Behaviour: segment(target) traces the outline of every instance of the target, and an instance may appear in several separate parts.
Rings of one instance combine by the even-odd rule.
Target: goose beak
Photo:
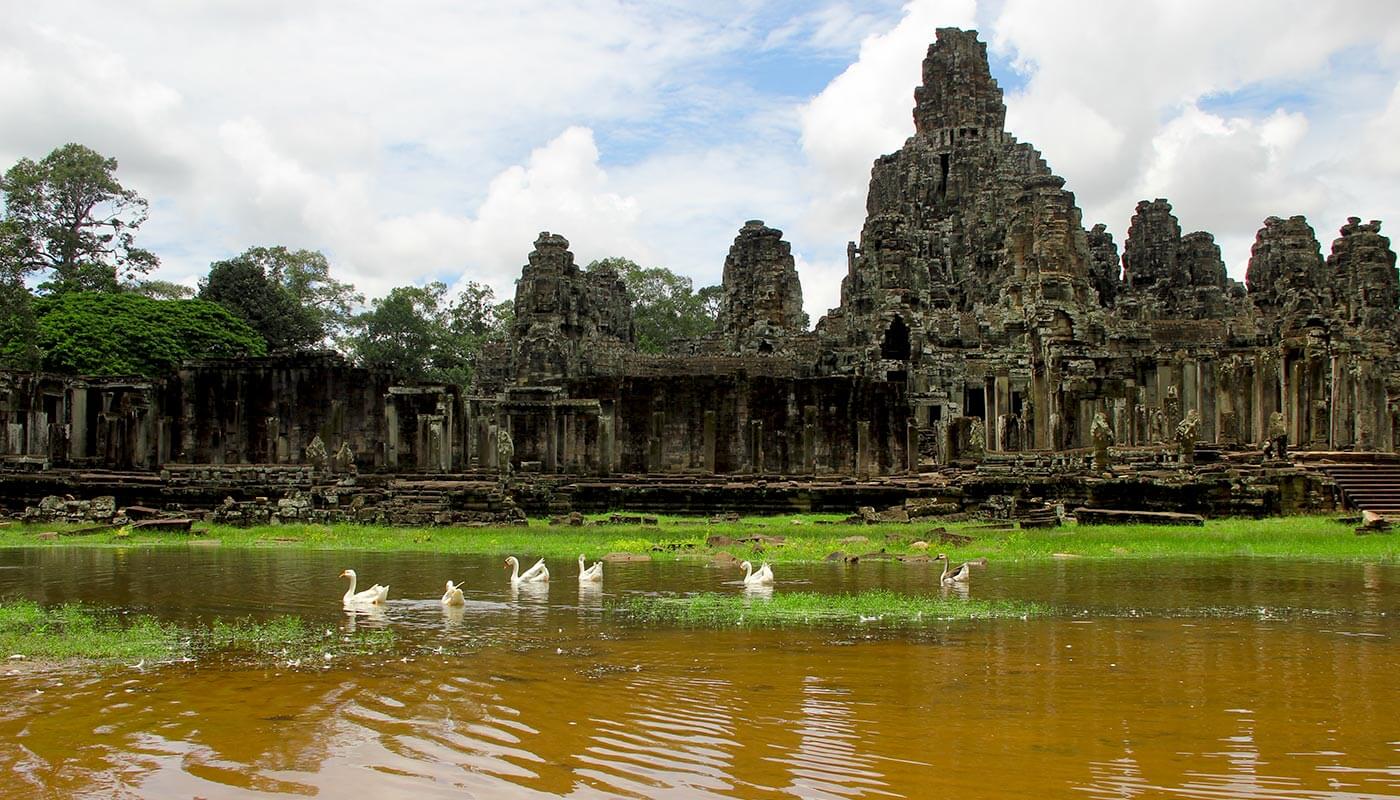
[[[340,573],[338,577],[348,577],[348,570],[345,570]]]

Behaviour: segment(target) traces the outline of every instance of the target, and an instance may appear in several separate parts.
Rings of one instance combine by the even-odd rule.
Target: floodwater
[[[230,550],[192,545],[189,549],[24,549],[0,551],[0,596],[114,605],[185,622],[294,613],[330,630],[387,624],[399,635],[395,656],[254,669],[208,664],[16,674],[0,679],[0,797],[745,797],[1043,797],[1338,798],[1400,796],[1400,566],[1272,561],[1067,561],[1026,565],[993,563],[973,576],[972,597],[1038,600],[1057,609],[1049,619],[944,623],[912,633],[878,627],[817,631],[642,629],[603,617],[603,602],[634,592],[739,591],[736,572],[696,563],[609,564],[602,590],[579,589],[576,564],[555,562],[547,588],[513,592],[498,559],[440,555]],[[777,590],[841,592],[878,587],[909,593],[937,593],[936,573],[926,564],[779,565]],[[389,606],[381,618],[348,617],[339,609],[345,567],[391,587]],[[446,614],[437,601],[447,578],[465,583],[469,604],[461,614]]]

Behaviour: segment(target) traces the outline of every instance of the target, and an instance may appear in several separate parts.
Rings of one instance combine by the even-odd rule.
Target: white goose
[[[549,581],[549,573],[543,558],[523,573],[519,573],[519,562],[513,555],[505,560],[505,566],[512,568],[511,581],[512,585],[517,585],[521,583],[540,583]]]
[[[453,581],[449,580],[446,583],[446,590],[441,599],[441,603],[445,606],[464,606],[465,602],[462,590]]]
[[[579,578],[580,582],[599,582],[603,579],[602,562],[596,562],[591,566],[585,568],[585,556],[581,553],[578,558],[579,572],[580,570]]]
[[[382,586],[376,583],[370,588],[356,593],[357,579],[356,572],[352,569],[346,569],[338,576],[343,578],[348,577],[350,581],[350,585],[343,597],[343,605],[347,607],[371,605],[382,605],[385,601],[389,587],[386,585]]]
[[[743,581],[746,586],[771,586],[774,582],[774,575],[770,566],[765,561],[755,573],[752,569],[752,565],[750,561],[745,561],[740,564],[745,573]]]

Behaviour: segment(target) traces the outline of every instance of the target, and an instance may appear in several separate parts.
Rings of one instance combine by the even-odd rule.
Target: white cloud
[[[1359,49],[1394,53],[1394,47],[1381,39],[1400,27],[1400,5],[1390,3],[1331,5],[1298,0],[1274,3],[1219,3],[1203,0],[1163,3],[1082,2],[1071,15],[1055,4],[1007,0],[992,26],[992,44],[1030,75],[1024,89],[1008,96],[1008,127],[1022,139],[1034,142],[1076,193],[1087,222],[1106,221],[1121,242],[1137,199],[1170,198],[1186,229],[1209,229],[1221,241],[1232,275],[1242,276],[1252,237],[1266,215],[1307,213],[1315,228],[1326,231],[1343,219],[1338,203],[1348,194],[1335,179],[1341,153],[1357,145],[1354,116],[1374,114],[1373,84],[1395,85],[1395,59],[1362,57],[1377,74],[1360,81],[1356,70],[1336,62]],[[1378,192],[1368,192],[1367,204],[1380,210],[1396,208]],[[1231,109],[1223,115],[1202,109],[1219,104]]]
[[[1325,241],[1347,215],[1400,219],[1400,163],[1391,144],[1400,118],[1400,3],[1125,3],[1087,0],[1072,5],[1011,0],[979,9],[974,0],[911,0],[895,15],[891,1],[761,4],[748,0],[633,5],[616,0],[438,3],[402,7],[362,0],[101,4],[0,0],[1,166],[75,140],[119,159],[121,180],[153,201],[151,218],[138,238],[162,255],[162,278],[190,281],[212,261],[260,243],[323,249],[339,272],[372,295],[404,282],[471,277],[508,294],[538,230],[569,236],[580,262],[614,254],[672,267],[704,283],[717,280],[729,244],[745,218],[784,228],[799,260],[808,312],[815,318],[836,302],[847,240],[859,235],[871,162],[912,136],[913,90],[936,27],[981,24],[983,41],[1020,71],[1007,98],[1009,129],[1039,147],[1084,206],[1086,223],[1107,221],[1120,241],[1137,199],[1168,196],[1187,228],[1215,232],[1236,274],[1264,215],[1306,213]],[[855,61],[808,101],[793,108],[792,58],[805,70],[857,49]],[[768,82],[747,73],[780,66]]]
[[[898,149],[912,133],[913,90],[920,80],[922,62],[936,27],[974,25],[976,3],[972,0],[917,0],[906,5],[904,17],[889,32],[869,36],[862,42],[858,59],[800,111],[802,130],[801,145],[813,173],[809,174],[810,208],[802,227],[803,234],[841,237],[841,244],[857,235],[863,221],[865,198],[871,163],[878,156]]]
[[[468,263],[479,264],[489,282],[499,287],[516,278],[538,232],[547,230],[567,236],[573,251],[584,264],[593,259],[585,254],[598,253],[597,258],[615,254],[633,254],[642,261],[649,261],[649,251],[633,233],[639,215],[636,199],[609,190],[609,177],[599,165],[599,153],[591,130],[576,127],[568,129],[544,146],[532,152],[527,165],[510,167],[490,182],[487,198],[469,227]]]

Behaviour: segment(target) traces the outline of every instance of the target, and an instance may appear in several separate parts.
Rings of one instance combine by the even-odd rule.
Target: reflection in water
[[[965,600],[970,598],[971,592],[969,583],[949,583],[940,585],[941,595],[945,598],[951,597]]]
[[[772,599],[774,592],[774,585],[744,585],[743,590],[744,596],[750,600],[761,600]]]
[[[442,613],[444,624],[444,628],[449,630],[460,627],[464,622],[466,615],[466,609],[465,605],[442,605]]]
[[[581,609],[593,609],[597,610],[602,608],[604,595],[601,583],[584,581],[578,583],[578,604]]]
[[[509,589],[509,596],[512,601],[525,605],[542,606],[548,606],[550,584],[546,582],[525,582],[527,583],[510,584]]]
[[[342,609],[345,619],[344,630],[348,633],[354,633],[359,627],[372,628],[385,628],[389,621],[388,612],[386,606],[372,605],[359,605]]]
[[[603,605],[630,592],[743,591],[723,571],[667,563],[610,566],[606,590],[562,577],[556,585],[509,587],[495,560],[451,559],[467,590],[466,606],[445,609],[438,600],[448,563],[439,556],[367,554],[361,559],[405,591],[386,608],[343,616],[320,554],[217,553],[177,551],[0,551],[0,584],[0,595],[121,604],[183,618],[294,612],[327,627],[390,626],[400,641],[394,658],[281,669],[240,669],[221,664],[10,675],[0,694],[0,796],[242,797],[271,795],[740,797],[1015,796],[1369,797],[1400,794],[1394,721],[1400,714],[1394,680],[1400,619],[1400,568],[1389,565],[1300,565],[1237,561],[1195,566],[1188,577],[1167,581],[1172,565],[1102,563],[1003,565],[979,577],[976,597],[1024,597],[1066,609],[1051,619],[941,624],[915,633],[863,626],[857,632],[640,629],[604,616]],[[846,592],[883,584],[903,593],[940,593],[936,573],[876,563],[869,569],[822,565],[784,570],[813,591]],[[279,608],[244,612],[231,574],[277,590]]]

